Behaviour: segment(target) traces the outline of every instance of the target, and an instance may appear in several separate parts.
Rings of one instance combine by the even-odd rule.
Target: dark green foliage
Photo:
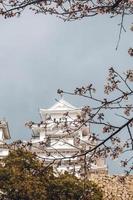
[[[15,150],[17,151],[12,151],[8,157],[1,162],[0,167],[0,189],[1,193],[0,200],[76,200],[83,199],[82,197],[84,196],[86,200],[102,200],[102,194],[98,187],[93,183],[89,181],[84,182],[76,177],[67,173],[62,174],[57,176],[55,176],[51,167],[47,168],[44,165],[44,163],[37,159],[36,155],[33,154],[27,151],[22,149]]]
[[[98,187],[93,183],[90,181],[86,181],[79,179],[76,177],[66,172],[65,173],[60,175],[60,176],[54,178],[54,180],[52,180],[48,186],[47,190],[48,194],[48,199],[51,200],[77,200],[81,199],[92,200],[102,200],[102,194]]]
[[[42,170],[42,163],[37,160],[35,155],[34,155],[27,151],[23,151],[22,149],[19,149],[16,151],[11,152],[9,156],[4,160],[3,159],[4,164],[4,168],[1,164],[0,171],[0,188],[4,194],[3,193],[2,198],[5,197],[5,199],[16,200],[43,200],[47,199],[46,196],[46,191],[42,181],[41,182],[40,175],[40,170]]]

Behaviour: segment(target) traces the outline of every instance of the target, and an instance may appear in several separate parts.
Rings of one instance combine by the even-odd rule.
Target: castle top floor
[[[71,117],[74,118],[81,112],[81,109],[79,109],[69,103],[63,99],[62,99],[57,102],[51,107],[47,109],[40,109],[40,113],[41,117],[44,122],[50,117],[52,117],[53,120],[55,118],[56,120],[61,118],[64,113],[68,112]]]

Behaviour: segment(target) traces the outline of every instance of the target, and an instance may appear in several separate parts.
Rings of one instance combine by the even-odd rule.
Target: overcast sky
[[[131,31],[129,30],[131,25],[131,18],[125,19],[125,27],[127,32],[123,33],[118,51],[115,51],[116,44],[118,39],[119,29],[118,23],[121,22],[119,18],[110,19],[109,17],[104,16],[73,22],[64,22],[59,19],[52,16],[35,15],[31,13],[26,12],[19,18],[6,19],[0,18],[0,47],[1,51],[0,56],[0,114],[1,118],[5,117],[9,123],[12,140],[17,139],[21,139],[25,140],[30,138],[30,132],[24,125],[27,120],[39,121],[39,108],[49,107],[56,103],[54,99],[59,97],[56,93],[57,89],[60,88],[71,91],[77,86],[86,85],[91,82],[95,83],[99,92],[103,89],[103,85],[105,81],[105,77],[107,73],[107,69],[112,65],[121,71],[124,71],[132,66],[132,59],[128,56],[127,51],[131,44],[132,38],[133,36]],[[80,104],[80,100],[72,100],[70,96],[65,99],[77,106]]]

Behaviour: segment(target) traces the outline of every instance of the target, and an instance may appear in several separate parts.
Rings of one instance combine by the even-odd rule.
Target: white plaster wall
[[[3,141],[3,131],[0,127],[0,141]]]

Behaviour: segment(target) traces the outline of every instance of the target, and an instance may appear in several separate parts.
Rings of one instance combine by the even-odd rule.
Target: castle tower
[[[36,152],[40,158],[45,159],[45,163],[47,163],[47,165],[54,164],[54,168],[60,172],[67,171],[77,174],[82,174],[84,166],[84,156],[76,156],[86,151],[90,147],[88,142],[90,137],[90,132],[89,127],[82,126],[81,128],[76,128],[76,122],[77,116],[81,114],[81,109],[79,109],[62,99],[56,103],[51,108],[47,109],[40,109],[41,122],[38,124],[31,122],[28,124],[32,131],[32,136],[31,140],[32,146],[32,151]],[[102,169],[107,169],[103,159],[101,161],[96,164],[91,164],[92,171],[96,171]]]

